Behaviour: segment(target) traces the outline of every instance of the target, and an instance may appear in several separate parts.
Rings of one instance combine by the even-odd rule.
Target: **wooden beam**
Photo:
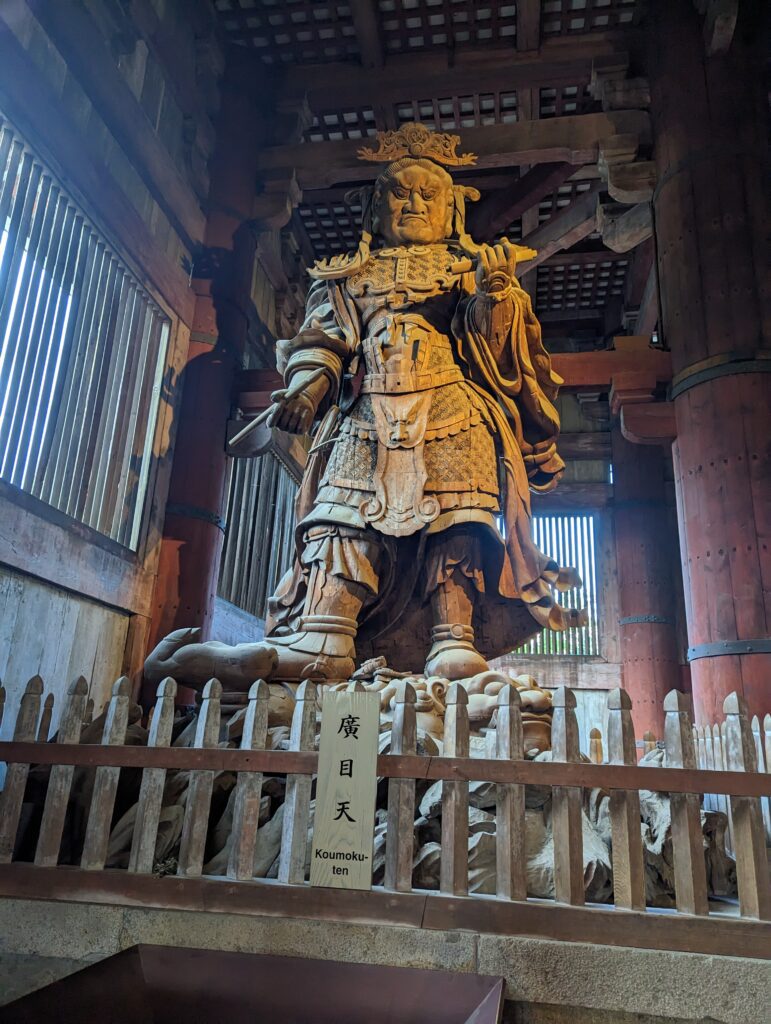
[[[0,481],[0,564],[55,586],[103,603],[115,609],[147,616],[151,611],[155,575],[118,544],[4,481]]]
[[[147,279],[185,324],[192,324],[195,297],[184,270],[162,253],[145,224],[124,193],[105,170],[96,140],[88,134],[83,134],[63,109],[60,99],[16,39],[0,4],[0,107],[65,182],[74,199],[142,270]]]
[[[439,781],[457,780],[552,786],[569,784],[588,789],[641,790],[654,786],[658,792],[683,793],[704,793],[716,789],[727,795],[758,797],[771,795],[771,781],[766,773],[638,766],[576,762],[571,763],[440,756],[381,754],[377,758],[377,775],[381,777]],[[318,773],[318,752],[212,747],[166,747],[1,741],[0,760],[9,763],[67,765],[90,767],[164,768],[171,770],[195,770],[311,775]]]
[[[384,63],[384,54],[378,21],[376,0],[351,0],[351,11],[363,67],[368,68],[381,68]]]
[[[607,431],[587,431],[571,433],[561,433],[558,440],[558,451],[562,458],[568,460],[602,460],[611,458],[611,434]]]
[[[79,4],[52,4],[45,0],[26,0],[46,33],[63,57],[110,131],[114,136],[189,250],[204,239],[205,217],[193,190],[177,169],[170,154],[152,128],[143,109],[122,77],[104,40],[87,9]]]
[[[548,267],[559,266],[568,266],[581,265],[592,266],[600,263],[615,262],[625,258],[624,254],[613,253],[601,248],[569,252],[563,252],[555,254],[548,259]]]
[[[654,261],[650,269],[640,302],[635,328],[636,334],[650,338],[655,330],[659,317],[658,284],[657,267]]]
[[[668,352],[650,347],[648,338],[636,337],[615,338],[616,349],[581,353],[564,353],[552,355],[552,367],[564,380],[563,391],[608,391],[615,376],[628,372],[649,371],[658,382],[668,382],[672,378],[671,358]]]
[[[541,199],[552,193],[571,176],[575,168],[569,163],[537,165],[529,170],[512,186],[491,193],[475,206],[469,207],[468,221],[470,232],[477,241],[484,242],[491,241],[527,210],[538,205]]]
[[[478,154],[477,168],[489,168],[565,162],[577,165],[595,162],[598,158],[599,140],[609,139],[618,134],[637,136],[644,144],[650,141],[650,116],[644,111],[614,111],[470,128],[463,131],[463,151]],[[303,143],[265,148],[261,154],[259,168],[260,172],[295,169],[301,189],[326,188],[342,182],[364,182],[373,180],[381,165],[358,160],[361,140],[349,139],[331,142]]]
[[[313,111],[345,109],[350,105],[390,104],[417,99],[426,99],[560,84],[581,86],[590,82],[593,63],[598,59],[618,52],[621,36],[592,33],[569,39],[551,39],[543,42],[537,56],[530,52],[518,52],[508,46],[452,51],[442,48],[414,53],[388,55],[382,68],[368,69],[345,62],[297,65],[282,69],[283,78],[278,87],[278,97],[296,98],[306,96]]]
[[[602,320],[603,312],[600,308],[563,308],[565,309],[548,310],[537,314],[538,318],[542,325],[563,324],[566,322],[578,322]]]
[[[522,266],[521,274],[526,275],[557,252],[569,248],[592,232],[596,225],[597,195],[602,186],[599,182],[595,182],[589,191],[582,193],[566,207],[562,209],[548,221],[522,239],[522,244],[535,249],[539,255]],[[551,122],[539,122],[539,124],[547,124]]]
[[[629,208],[619,208],[611,204],[602,204],[598,205],[597,225],[605,245],[615,253],[625,253],[635,248],[652,236],[652,214],[650,202],[644,202]]]
[[[540,41],[541,0],[517,0],[516,11],[516,42],[518,51],[527,51],[538,50]]]
[[[639,309],[653,263],[654,253],[653,239],[651,237],[639,245],[634,251],[631,266],[626,278],[624,302],[627,310],[634,310]],[[637,335],[645,332],[635,331]]]
[[[597,509],[605,507],[611,500],[613,496],[613,489],[611,484],[600,482],[586,482],[560,481],[555,490],[544,494],[531,493],[531,505],[534,513],[552,511],[572,510],[580,508]],[[560,450],[560,445],[558,440],[558,453]]]

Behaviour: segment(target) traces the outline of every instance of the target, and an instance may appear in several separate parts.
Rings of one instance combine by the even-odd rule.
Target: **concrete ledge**
[[[470,931],[428,931],[402,925],[352,923],[194,911],[186,911],[0,898],[0,1002],[7,1002],[101,958],[141,942],[388,965],[503,975],[507,983],[507,998],[522,1006],[510,1010],[512,1021],[581,1023],[636,1020],[714,1021],[723,1024],[764,1024],[771,999],[771,968],[766,960],[618,947],[523,937],[499,936]]]

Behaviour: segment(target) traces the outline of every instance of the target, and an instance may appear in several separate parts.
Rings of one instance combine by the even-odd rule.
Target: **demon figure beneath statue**
[[[560,422],[553,402],[562,380],[553,372],[529,298],[515,277],[518,247],[505,240],[495,245],[475,245],[465,230],[465,202],[479,197],[477,190],[454,183],[445,167],[473,162],[474,157],[456,155],[457,137],[432,133],[418,124],[379,135],[377,151],[361,150],[362,158],[390,162],[371,188],[362,189],[363,233],[357,252],[315,264],[303,326],[294,338],[278,342],[277,361],[287,388],[274,394],[270,426],[303,434],[319,422],[297,502],[297,560],[272,597],[264,645],[249,645],[248,675],[293,682],[308,678],[333,683],[351,678],[357,661],[378,656],[397,669],[460,680],[487,670],[487,659],[506,653],[543,628],[562,629],[583,623],[583,613],[557,605],[552,592],[580,585],[579,578],[536,549],[530,534],[530,492],[553,489],[565,467],[555,448]]]

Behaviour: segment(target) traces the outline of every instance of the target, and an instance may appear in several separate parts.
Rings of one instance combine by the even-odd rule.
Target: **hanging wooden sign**
[[[355,889],[370,889],[372,884],[372,863],[376,786],[376,768],[380,715],[380,700],[376,693],[327,690],[323,695],[318,774],[310,874],[310,885]]]

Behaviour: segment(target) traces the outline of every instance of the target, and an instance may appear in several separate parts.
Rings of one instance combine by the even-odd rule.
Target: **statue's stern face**
[[[392,176],[381,198],[379,210],[380,232],[390,244],[433,244],[442,241],[449,233],[452,209],[452,191],[440,175],[420,166],[412,166],[401,169]]]

